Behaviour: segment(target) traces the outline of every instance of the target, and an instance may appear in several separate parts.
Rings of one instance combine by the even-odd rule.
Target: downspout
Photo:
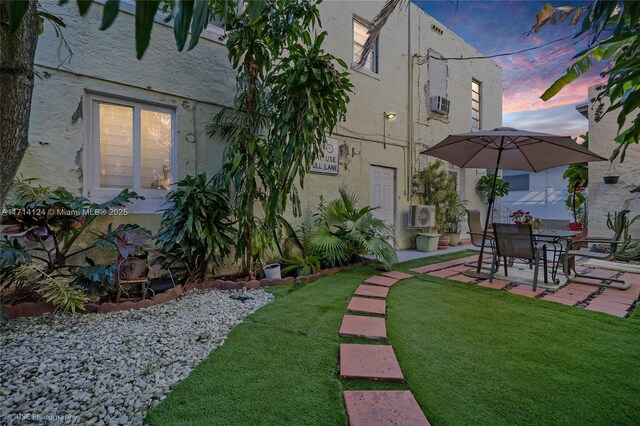
[[[408,62],[407,109],[407,136],[408,146],[406,172],[406,188],[407,200],[411,202],[411,184],[413,168],[413,158],[414,154],[413,149],[413,72],[413,58],[411,50],[411,4],[410,2],[407,8],[408,12],[408,24],[407,28],[408,42],[407,52]]]

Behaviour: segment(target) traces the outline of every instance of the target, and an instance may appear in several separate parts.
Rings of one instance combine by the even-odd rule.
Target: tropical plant
[[[19,279],[31,283],[36,283],[35,291],[45,300],[53,304],[56,308],[64,313],[74,313],[78,310],[84,310],[85,305],[89,300],[81,288],[70,284],[70,279],[58,277],[54,277],[44,272],[32,264],[24,264],[15,269],[15,276]]]
[[[442,234],[446,231],[448,224],[448,212],[453,202],[459,199],[455,187],[454,177],[450,175],[444,166],[444,162],[439,159],[428,164],[426,168],[416,174],[419,183],[424,186],[423,201],[425,205],[433,205],[436,207],[435,224],[436,230]]]
[[[144,250],[144,243],[152,237],[152,233],[148,230],[135,224],[121,224],[114,228],[110,223],[106,232],[97,232],[93,234],[97,237],[96,246],[106,247],[115,250],[118,254],[119,258],[124,259],[141,254]]]
[[[215,181],[207,178],[206,173],[193,176],[188,176],[178,182],[176,189],[167,195],[167,207],[163,210],[163,216],[157,240],[157,244],[166,257],[167,266],[175,268],[179,278],[189,281],[202,278],[220,265],[229,254],[234,244],[233,237],[235,233],[232,220],[233,213],[230,208],[227,192],[224,188],[218,187]]]
[[[625,216],[622,226],[623,231],[621,237],[622,243],[618,245],[614,254],[614,258],[618,260],[628,261],[633,260],[635,261],[640,260],[640,242],[634,242],[630,234],[629,228],[636,220],[640,219],[640,215],[637,215],[630,219]],[[606,224],[609,229],[615,232],[618,228],[619,224],[618,220],[618,212],[614,211],[613,213],[607,213],[607,219]]]
[[[29,248],[32,258],[44,263],[44,272],[59,275],[70,275],[62,269],[69,269],[68,259],[85,251],[92,249],[95,245],[89,245],[74,250],[77,240],[97,217],[108,214],[109,210],[118,207],[124,208],[132,200],[145,198],[125,188],[112,200],[99,204],[91,202],[87,198],[75,195],[63,188],[54,189],[41,186],[35,187],[30,184],[32,180],[16,181],[17,192],[22,200],[3,210],[1,224],[6,226],[3,230],[4,234],[24,236],[24,244]]]
[[[476,188],[477,190],[485,193],[488,199],[499,197],[503,197],[508,195],[509,191],[510,183],[499,177],[496,178],[495,187],[495,192],[491,191],[495,174],[493,173],[488,173],[482,176],[481,176],[477,183]]]
[[[85,258],[87,265],[77,269],[75,273],[76,277],[69,283],[83,289],[86,294],[92,296],[104,297],[115,293],[116,289],[116,264],[96,264],[94,260],[90,258]]]
[[[325,205],[321,198],[318,212],[315,216],[314,224],[305,239],[305,245],[307,252],[320,258],[322,263],[328,266],[336,266],[360,260],[364,254],[380,260],[386,269],[390,269],[393,263],[397,261],[396,253],[394,248],[395,240],[393,229],[383,221],[374,217],[372,212],[376,209],[369,206],[357,209],[358,198],[356,193],[348,193],[346,189],[340,188],[340,197]]]
[[[467,201],[462,199],[459,193],[455,190],[451,192],[451,197],[447,200],[446,209],[446,231],[450,233],[460,233],[460,225],[466,214],[466,207]]]
[[[318,256],[298,256],[285,259],[281,262],[287,265],[282,271],[282,274],[286,274],[290,272],[295,271],[297,276],[305,276],[313,274],[317,272],[321,267],[320,260]]]
[[[294,248],[304,256],[305,254],[305,249],[302,241],[293,227],[283,216],[279,215],[278,218],[278,226],[275,231],[274,241],[279,254],[282,258],[291,257],[293,252]],[[304,226],[303,231],[304,233]]]
[[[620,155],[620,162],[624,161],[626,150],[631,143],[637,143],[640,138],[640,117],[637,113],[640,101],[640,2],[634,0],[620,1],[597,0],[586,6],[569,6],[553,8],[549,3],[536,15],[536,22],[531,31],[538,32],[544,25],[568,22],[572,25],[577,25],[582,17],[581,29],[575,34],[574,39],[589,37],[588,48],[580,52],[573,57],[575,61],[567,70],[565,74],[559,78],[540,96],[545,101],[553,97],[565,87],[592,68],[598,62],[609,64],[601,74],[608,81],[595,100],[608,97],[611,103],[605,114],[617,110],[618,135],[615,139],[618,145],[612,154],[611,161]],[[635,116],[630,126],[623,131],[627,118]]]
[[[25,293],[30,283],[25,280],[24,277],[18,277],[16,273],[19,267],[31,263],[32,259],[29,253],[20,243],[17,238],[10,239],[6,236],[0,242],[0,296],[6,299],[8,290],[11,290],[11,300],[19,300]]]
[[[299,213],[299,199],[294,183],[297,176],[302,188],[307,166],[322,152],[327,137],[346,112],[347,95],[351,88],[345,63],[322,50],[322,45],[326,32],[316,35],[311,32],[319,23],[318,2],[310,1],[267,0],[262,2],[250,2],[244,13],[225,15],[226,28],[230,31],[227,44],[230,62],[237,71],[236,87],[237,91],[233,109],[225,108],[218,113],[209,129],[211,133],[220,133],[227,143],[224,166],[218,176],[224,186],[233,189],[232,200],[238,225],[238,236],[235,248],[236,257],[241,260],[250,278],[255,277],[256,251],[270,244],[266,240],[257,245],[253,240],[261,235],[271,239],[278,220],[290,200],[294,215]],[[259,215],[255,208],[258,203],[261,207]]]
[[[585,223],[586,219],[586,211],[584,207],[586,201],[586,197],[584,190],[588,185],[588,163],[577,163],[569,165],[563,174],[563,178],[567,180],[567,189],[569,194],[565,202],[566,207],[573,214],[574,223]],[[581,146],[588,149],[588,133],[580,136],[584,141]]]

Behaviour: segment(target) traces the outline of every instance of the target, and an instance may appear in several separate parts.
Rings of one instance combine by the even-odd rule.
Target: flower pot
[[[450,237],[446,234],[442,234],[444,235],[440,235],[437,249],[439,250],[443,250],[448,248],[450,243]]]
[[[120,271],[121,271],[121,278],[127,280],[137,279],[141,277],[147,265],[146,259],[130,258],[122,263]]]
[[[276,279],[280,279],[281,277],[281,271],[280,264],[278,263],[273,263],[275,264],[271,264],[264,266],[264,268],[265,278],[271,280]]]
[[[459,242],[460,238],[460,233],[448,233],[449,238],[450,236],[450,241],[449,246],[457,246]]]
[[[438,244],[439,234],[416,234],[416,242],[417,250],[423,252],[429,252],[436,251]]]
[[[605,184],[614,184],[618,183],[619,177],[620,176],[604,176],[603,179]]]

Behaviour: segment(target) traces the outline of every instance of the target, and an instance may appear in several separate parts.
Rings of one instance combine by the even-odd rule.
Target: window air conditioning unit
[[[429,205],[414,205],[410,206],[409,217],[409,227],[416,228],[420,228],[431,227],[435,226],[435,218],[436,210],[435,206]]]
[[[449,114],[450,106],[450,101],[444,97],[438,96],[431,96],[431,111],[442,114],[447,115]]]

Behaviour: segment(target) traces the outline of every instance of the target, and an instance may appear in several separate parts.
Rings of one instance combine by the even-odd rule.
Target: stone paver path
[[[348,315],[344,315],[339,334],[343,336],[362,337],[376,339],[386,339],[387,337],[385,319],[380,317],[376,317],[353,315],[346,314]]]
[[[560,288],[555,292],[539,285],[537,290],[533,291],[531,285],[514,282],[507,279],[494,279],[492,283],[487,280],[478,280],[461,273],[472,268],[463,264],[477,260],[477,255],[413,268],[411,271],[451,280],[474,284],[532,298],[537,298],[543,300],[605,313],[621,317],[628,317],[640,304],[640,274],[628,273],[622,273],[613,270],[601,269],[579,268],[580,272],[591,275],[593,279],[586,280],[598,284],[609,278],[620,278],[626,280],[630,285],[628,289],[623,290],[579,283],[570,283]],[[486,256],[484,260],[489,260]]]
[[[344,399],[350,426],[375,426],[398,425],[427,426],[430,424],[410,391],[344,391]]]
[[[353,297],[350,301],[347,307],[348,311],[356,312],[385,315],[386,313],[386,300],[381,300],[370,298],[357,297]]]
[[[350,426],[414,425],[419,426],[430,424],[410,391],[369,391],[344,391],[344,399]],[[392,346],[371,344],[340,344],[340,378],[349,379],[404,382],[404,376],[399,365]],[[400,280],[413,277],[413,275],[397,271],[391,271],[367,279],[355,290],[355,295],[369,297],[352,297],[347,307],[347,311],[381,315],[386,315],[386,298],[391,287]],[[379,339],[387,339],[385,318],[377,316],[351,315],[345,314],[338,335],[345,337],[359,337]]]

